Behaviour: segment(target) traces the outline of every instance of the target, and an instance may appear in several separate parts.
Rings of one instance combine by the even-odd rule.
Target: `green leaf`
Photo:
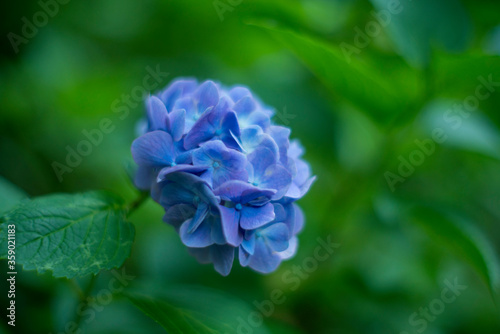
[[[265,29],[278,41],[293,52],[336,96],[345,99],[354,106],[360,109],[379,124],[387,124],[400,114],[407,111],[415,101],[419,93],[415,83],[409,74],[405,78],[405,85],[398,84],[399,80],[391,79],[391,81],[387,80],[385,75],[376,68],[357,59],[348,57],[339,46],[331,45],[313,37],[273,27],[260,23],[251,23]],[[411,87],[412,93],[406,90]]]
[[[439,244],[445,246],[457,255],[470,263],[487,285],[494,300],[498,305],[500,294],[500,276],[499,265],[490,246],[488,241],[471,225],[454,216],[446,214],[430,207],[423,206],[419,206],[411,209],[411,214],[412,220],[426,231],[428,235],[432,238]]]
[[[134,237],[134,226],[125,220],[126,210],[121,200],[106,192],[89,192],[80,194],[55,194],[24,201],[0,218],[0,258],[6,258],[7,254],[8,236],[7,231],[10,225],[15,225],[15,247],[16,263],[23,265],[25,270],[37,270],[40,274],[51,270],[54,277],[65,277],[69,278],[91,274],[97,274],[100,270],[113,268],[121,266],[130,253]]]
[[[397,1],[391,0],[371,0],[381,19],[373,22],[381,22],[381,26],[386,26],[389,35],[392,39],[400,53],[407,59],[409,63],[422,68],[428,64],[432,47],[453,51],[460,51],[464,50],[471,36],[471,25],[468,15],[458,0],[443,0],[439,1],[427,0],[401,0]]]
[[[239,300],[220,291],[194,286],[181,286],[162,291],[158,291],[158,284],[154,284],[155,291],[147,293],[127,293],[127,296],[135,306],[158,323],[169,333],[198,334],[203,334],[207,333],[214,334],[236,333],[239,327],[241,331],[248,331],[257,334],[269,333],[264,325],[255,326],[249,325],[256,323],[247,320],[252,312],[259,313]]]
[[[22,190],[17,187],[2,177],[0,177],[0,212],[4,212],[8,210],[13,207],[16,203],[25,198],[27,198],[27,194]]]
[[[500,82],[500,56],[493,56],[481,54],[468,53],[464,54],[454,54],[436,53],[433,61],[434,73],[435,71],[434,85],[439,88],[442,92],[455,94],[455,97],[465,98],[469,95],[475,95],[477,86],[489,81],[490,75],[493,82],[493,86],[488,88],[499,91],[498,82]],[[485,92],[481,91],[482,95]]]

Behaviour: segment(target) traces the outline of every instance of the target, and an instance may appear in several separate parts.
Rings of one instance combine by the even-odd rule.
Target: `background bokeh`
[[[300,204],[307,218],[297,255],[268,276],[235,265],[229,277],[222,277],[208,265],[200,265],[187,252],[173,229],[162,222],[162,208],[150,200],[130,217],[137,230],[132,253],[124,268],[134,277],[133,284],[165,288],[189,283],[223,291],[255,310],[252,303],[269,299],[273,289],[282,289],[286,298],[256,331],[271,333],[500,333],[500,318],[494,303],[500,224],[500,86],[492,85],[489,96],[468,110],[462,105],[474,100],[482,78],[500,82],[500,5],[499,1],[448,0],[400,0],[401,12],[392,15],[383,29],[373,30],[376,14],[387,8],[389,0],[247,0],[237,1],[105,0],[69,1],[15,52],[7,36],[10,31],[22,37],[23,16],[33,23],[33,15],[43,9],[37,1],[3,2],[0,23],[2,30],[0,62],[0,187],[18,186],[31,197],[56,192],[78,192],[94,189],[110,189],[130,201],[138,195],[128,177],[134,167],[129,149],[144,111],[143,102],[124,102],[153,67],[169,73],[157,89],[179,76],[216,80],[225,85],[243,84],[251,88],[264,102],[276,109],[275,122],[289,127],[303,145],[317,181]],[[78,301],[69,282],[30,272],[20,272],[17,284],[17,325],[14,329],[1,321],[0,333],[69,333],[64,325],[75,316]],[[163,333],[163,329],[119,294],[82,327],[85,333]],[[59,182],[52,162],[65,163],[68,147],[75,149],[84,136],[82,131],[96,129],[103,118],[110,118],[116,128]],[[341,244],[332,255],[300,281],[300,286],[293,291],[282,276],[313,255],[319,238]],[[455,280],[468,287],[440,312],[415,325],[409,318],[441,297],[442,289]],[[420,150],[416,142],[429,139],[438,127],[447,137],[421,163],[391,186],[402,165]],[[111,274],[101,274],[93,291],[106,286]],[[121,120],[115,109],[123,107],[130,112]],[[75,282],[85,287],[87,277]],[[8,289],[1,279],[1,291]]]

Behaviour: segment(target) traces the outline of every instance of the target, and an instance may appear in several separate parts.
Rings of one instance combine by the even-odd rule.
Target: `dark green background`
[[[130,217],[137,230],[132,254],[124,268],[135,277],[134,284],[147,283],[160,289],[182,284],[194,284],[226,291],[247,303],[268,299],[274,288],[284,290],[286,299],[264,322],[269,333],[418,333],[409,321],[410,315],[440,297],[448,279],[466,285],[467,289],[426,327],[425,333],[500,333],[500,320],[477,260],[462,239],[474,236],[475,244],[488,255],[487,267],[495,272],[500,238],[500,94],[495,91],[454,128],[442,118],[448,109],[475,93],[479,76],[500,81],[500,7],[499,1],[401,1],[404,10],[347,62],[340,46],[354,45],[358,28],[365,32],[366,23],[375,22],[371,12],[386,8],[385,0],[243,1],[219,17],[212,1],[122,0],[73,0],[59,8],[59,12],[15,53],[6,35],[10,32],[21,35],[22,17],[32,18],[42,7],[35,1],[3,2],[1,11],[0,100],[0,175],[32,197],[55,192],[78,192],[93,189],[109,189],[132,201],[136,194],[127,174],[133,166],[130,151],[137,121],[143,116],[143,103],[131,108],[123,121],[113,112],[112,103],[142,84],[148,66],[170,73],[161,86],[180,76],[216,80],[226,85],[245,84],[277,111],[276,122],[292,128],[292,137],[300,139],[317,180],[308,195],[300,202],[307,219],[296,258],[283,263],[275,273],[263,276],[236,265],[229,277],[223,278],[209,266],[199,264],[190,257],[172,228],[162,222],[162,208],[151,200]],[[0,333],[58,333],[75,315],[77,300],[67,281],[31,272],[19,272],[16,332],[1,321]],[[119,295],[85,327],[87,333],[163,333],[162,329]],[[68,145],[74,149],[83,138],[82,131],[96,129],[103,118],[110,118],[116,128],[59,183],[52,167],[54,161],[65,163]],[[392,192],[383,174],[397,173],[401,158],[407,160],[418,147],[414,140],[426,140],[438,126],[449,136]],[[314,254],[318,238],[329,237],[341,246],[293,291],[281,276]],[[105,273],[98,278],[95,292],[106,285],[110,276]],[[466,226],[464,235],[455,235],[452,226]],[[7,288],[2,278],[2,301]],[[86,277],[76,283],[85,285]]]

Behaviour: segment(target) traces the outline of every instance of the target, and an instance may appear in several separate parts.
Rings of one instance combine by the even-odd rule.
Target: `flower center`
[[[171,167],[178,165],[174,162],[172,162],[171,165]]]
[[[222,132],[222,130],[221,129],[217,129],[215,133],[216,136],[220,136]]]
[[[213,163],[213,167],[216,168],[218,168],[220,166],[219,161],[218,163],[217,161]]]
[[[238,202],[235,206],[235,209],[239,211],[240,210],[242,209],[242,205],[239,203]]]

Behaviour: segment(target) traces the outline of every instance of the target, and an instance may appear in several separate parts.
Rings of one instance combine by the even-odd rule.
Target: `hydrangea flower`
[[[180,79],[171,83],[164,91],[146,100],[147,122],[140,136],[132,144],[132,155],[138,167],[134,182],[139,189],[150,191],[152,198],[166,210],[163,220],[174,227],[191,254],[202,263],[212,263],[219,274],[228,275],[236,257],[242,266],[247,266],[261,273],[269,273],[275,270],[282,261],[293,256],[297,248],[297,235],[304,225],[304,215],[295,202],[306,194],[315,179],[311,174],[309,165],[302,159],[303,149],[297,141],[289,141],[290,129],[272,123],[273,110],[262,104],[249,89],[239,86],[227,88],[211,81],[200,83],[191,79]]]

